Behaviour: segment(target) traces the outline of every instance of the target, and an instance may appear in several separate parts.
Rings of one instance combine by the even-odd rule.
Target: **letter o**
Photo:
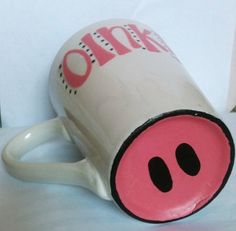
[[[71,87],[76,88],[80,87],[88,78],[91,71],[92,67],[90,60],[90,58],[85,51],[77,49],[73,49],[73,50],[68,51],[63,58],[63,72],[68,83]],[[70,69],[67,63],[67,59],[69,55],[73,54],[75,53],[81,55],[84,59],[87,65],[85,74],[81,75],[77,74],[70,70]]]

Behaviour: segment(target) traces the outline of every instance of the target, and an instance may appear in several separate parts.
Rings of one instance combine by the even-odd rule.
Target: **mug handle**
[[[32,163],[21,161],[22,157],[30,150],[46,142],[52,138],[58,137],[58,135],[63,135],[65,139],[72,142],[72,141],[63,123],[63,118],[58,117],[32,127],[19,134],[8,143],[3,150],[2,158],[6,166],[7,171],[13,176],[23,180],[47,183],[54,183],[74,185],[78,185],[87,188],[99,196],[104,199],[110,200],[105,186],[96,168],[85,158],[77,162],[69,163],[62,163],[58,162],[50,163]]]

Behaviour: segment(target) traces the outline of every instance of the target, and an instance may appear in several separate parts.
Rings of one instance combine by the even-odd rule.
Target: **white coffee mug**
[[[159,35],[143,24],[133,21],[124,19],[103,21],[89,26],[75,34],[66,42],[58,53],[52,65],[50,75],[49,90],[52,102],[57,112],[60,117],[35,126],[18,135],[6,145],[2,157],[10,174],[24,180],[43,182],[79,185],[89,189],[102,198],[113,201],[123,210],[130,215],[140,220],[148,222],[164,222],[179,219],[194,213],[201,209],[216,197],[226,183],[232,169],[234,156],[234,144],[229,131],[224,123],[216,117],[213,109],[193,82],[179,61]],[[74,142],[84,155],[84,160],[74,163],[27,163],[21,160],[22,156],[29,150],[47,141],[59,133],[63,134],[65,138]]]

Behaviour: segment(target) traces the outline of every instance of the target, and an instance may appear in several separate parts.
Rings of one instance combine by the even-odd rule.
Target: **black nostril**
[[[190,145],[186,143],[181,143],[176,149],[176,158],[179,165],[182,170],[187,174],[191,176],[195,176],[199,173],[200,169],[200,163],[199,159],[194,150]]]
[[[169,170],[163,159],[159,157],[153,157],[149,162],[148,164],[150,177],[153,183],[160,191],[165,192],[169,192],[172,188],[173,183],[172,180]]]

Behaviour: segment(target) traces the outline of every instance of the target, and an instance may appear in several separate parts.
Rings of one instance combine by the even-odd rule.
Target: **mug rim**
[[[122,144],[114,159],[111,170],[110,178],[111,194],[114,200],[121,209],[125,212],[132,217],[144,222],[151,223],[164,223],[179,220],[189,216],[199,211],[205,207],[217,197],[217,196],[222,190],[226,184],[232,171],[233,165],[234,165],[235,151],[234,142],[231,134],[229,130],[225,124],[222,120],[212,115],[205,112],[195,110],[185,109],[180,109],[178,110],[170,111],[149,119],[141,125],[134,130]],[[221,129],[228,141],[230,150],[230,161],[222,182],[220,186],[217,190],[206,203],[199,208],[188,214],[177,218],[165,220],[164,221],[160,220],[151,220],[140,217],[136,215],[127,208],[122,202],[119,196],[119,194],[116,188],[116,184],[115,180],[118,167],[120,161],[127,149],[134,140],[145,130],[149,127],[153,125],[157,122],[170,117],[177,116],[181,115],[188,115],[205,118],[218,125]]]

